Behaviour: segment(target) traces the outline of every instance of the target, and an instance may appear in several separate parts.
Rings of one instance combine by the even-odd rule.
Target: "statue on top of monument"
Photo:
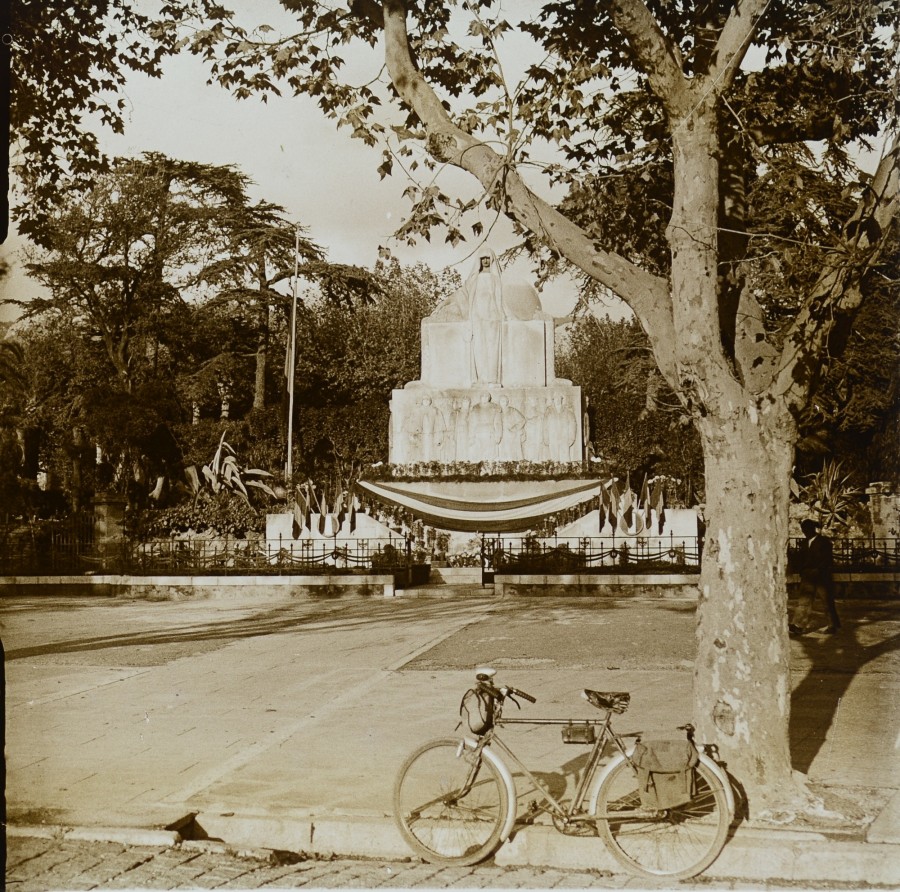
[[[543,311],[539,295],[532,284],[521,281],[510,281],[493,251],[480,251],[471,270],[460,288],[441,301],[430,315],[422,319],[422,382],[441,386],[482,387],[507,387],[525,383],[544,384],[553,378],[553,317]]]
[[[438,303],[433,312],[423,320],[427,323],[436,322],[461,322],[469,320],[471,311],[470,291],[471,285],[480,273],[489,271],[494,278],[499,289],[505,320],[529,321],[535,319],[553,319],[549,315],[543,312],[540,299],[534,286],[523,281],[507,281],[502,278],[502,270],[498,259],[492,250],[481,253],[463,286]]]
[[[478,258],[478,262],[463,286],[468,305],[468,318],[470,322],[472,347],[472,381],[484,385],[498,385],[501,379],[502,323],[507,317],[503,301],[503,292],[500,268],[495,255],[491,253]]]

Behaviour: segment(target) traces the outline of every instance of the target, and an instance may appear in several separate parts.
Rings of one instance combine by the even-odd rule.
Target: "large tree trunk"
[[[790,673],[786,603],[786,565],[789,493],[796,429],[783,401],[750,392],[738,376],[733,357],[733,336],[723,345],[718,271],[717,230],[719,207],[716,120],[712,102],[689,105],[682,121],[674,123],[675,194],[668,236],[672,251],[672,295],[677,336],[673,348],[679,373],[672,382],[694,416],[703,444],[706,478],[706,534],[702,568],[694,684],[694,713],[701,740],[717,743],[719,751],[757,809],[776,798],[794,799],[798,791],[792,781],[789,741]]]
[[[791,799],[798,793],[792,779],[789,745],[790,696],[791,692],[786,586],[789,486],[793,456],[793,425],[783,414],[781,420],[761,417],[755,412],[737,411],[728,419],[703,418],[700,423],[706,467],[706,534],[701,575],[698,614],[698,647],[694,673],[694,713],[701,740],[715,742],[730,771],[739,779],[756,809],[780,799]]]

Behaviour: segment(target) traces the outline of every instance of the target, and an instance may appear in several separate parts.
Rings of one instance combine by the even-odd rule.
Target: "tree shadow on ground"
[[[892,603],[868,605],[834,635],[809,634],[794,640],[802,650],[802,659],[808,662],[806,674],[792,692],[790,727],[790,740],[793,769],[808,775],[812,764],[825,742],[828,732],[836,718],[840,703],[857,674],[867,665],[879,658],[900,648],[900,633],[874,638],[871,643],[864,643],[867,629],[880,622],[898,619],[897,606]]]
[[[381,624],[390,626],[395,631],[397,624],[420,621],[424,612],[464,616],[471,612],[471,606],[465,602],[433,602],[425,604],[408,602],[386,604],[382,599],[348,600],[339,603],[302,601],[281,603],[248,616],[218,620],[207,620],[159,629],[143,629],[99,636],[57,640],[29,646],[8,648],[4,654],[7,661],[55,654],[82,653],[107,649],[206,642],[215,642],[223,646],[239,640],[276,634],[284,634],[305,630],[318,633],[339,629],[344,631]]]
[[[568,792],[573,796],[588,762],[590,752],[587,748],[583,753],[578,754],[555,770],[550,772],[531,771],[535,778],[556,800],[561,802]],[[527,776],[515,771],[517,791],[522,801],[527,803],[530,799],[540,801],[542,795],[541,791],[535,789]]]

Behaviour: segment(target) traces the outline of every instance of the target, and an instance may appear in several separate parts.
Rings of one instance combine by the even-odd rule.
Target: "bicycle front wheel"
[[[403,837],[416,852],[431,863],[472,865],[489,856],[499,845],[502,830],[511,806],[501,776],[494,765],[458,738],[447,738],[428,742],[411,754],[400,770],[394,789],[394,815]]]
[[[696,766],[696,791],[691,800],[679,806],[654,812],[641,809],[639,782],[636,770],[624,759],[603,781],[597,795],[596,813],[598,829],[613,856],[627,869],[642,876],[685,879],[698,875],[712,863],[724,847],[731,819],[722,781],[709,767],[701,763]]]

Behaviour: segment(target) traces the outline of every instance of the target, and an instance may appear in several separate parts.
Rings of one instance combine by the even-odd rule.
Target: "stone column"
[[[124,522],[126,502],[124,498],[112,493],[98,493],[93,499],[94,519],[94,554],[99,559],[101,572],[116,572],[122,570],[125,556],[125,539]]]

